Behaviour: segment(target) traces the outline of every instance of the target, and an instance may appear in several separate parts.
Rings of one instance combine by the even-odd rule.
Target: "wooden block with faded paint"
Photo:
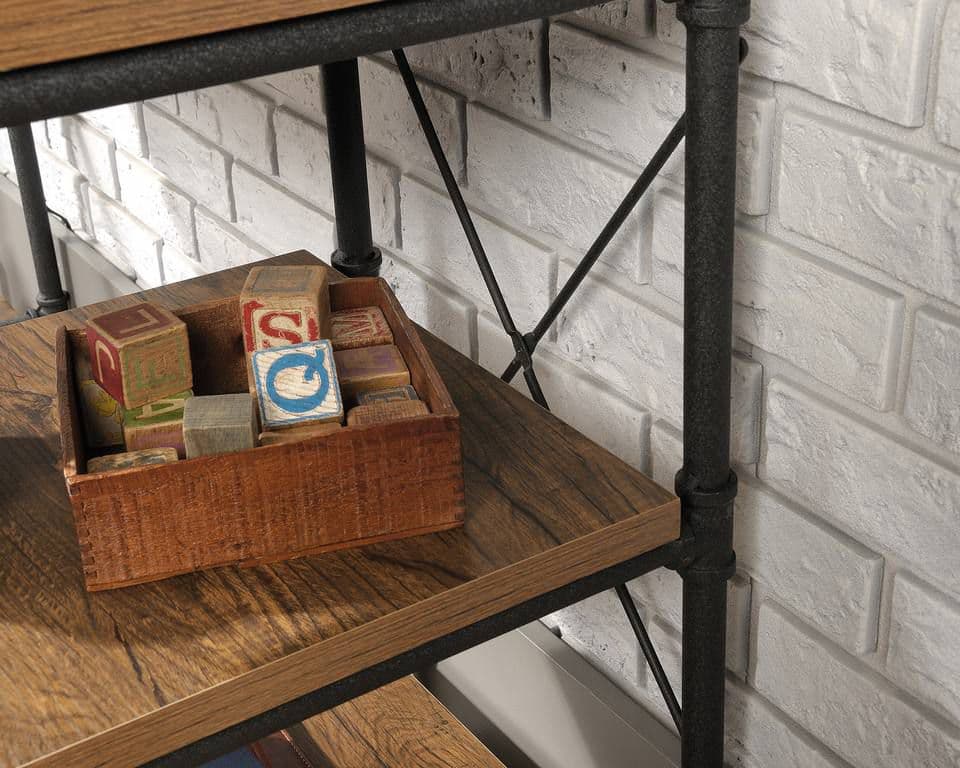
[[[364,307],[332,312],[331,317],[331,339],[334,350],[339,350],[381,345],[394,343],[393,334],[382,311],[377,307]]]
[[[393,388],[411,383],[409,371],[398,348],[394,345],[381,345],[340,351],[334,353],[342,394],[345,401],[353,403],[359,392]]]
[[[255,351],[251,358],[262,423],[266,430],[298,425],[307,422],[342,421],[344,413],[337,370],[330,341],[325,339],[286,347]]]
[[[87,463],[87,472],[90,473],[111,471],[140,466],[171,463],[178,460],[177,450],[171,448],[153,448],[90,458]]]
[[[139,304],[91,318],[86,328],[92,374],[95,381],[124,408],[133,408],[192,388],[192,373],[188,338],[186,325],[170,312],[154,304],[144,302]]]
[[[430,413],[429,407],[422,401],[401,400],[397,401],[377,402],[354,407],[347,413],[347,426],[359,426],[424,416]]]
[[[87,346],[77,348],[77,353],[74,359],[74,377],[79,408],[84,427],[84,443],[91,448],[110,448],[123,445],[122,422],[122,409],[118,402],[112,397],[94,380]]]
[[[206,396],[196,396],[187,398],[184,404],[183,423],[184,446],[187,458],[240,451],[256,447],[258,428],[254,399],[249,393]]]
[[[260,446],[267,446],[300,441],[316,437],[324,436],[338,431],[343,427],[339,422],[308,423],[297,427],[280,430],[261,432],[260,437]]]
[[[327,272],[322,266],[293,266],[253,267],[249,273],[244,285],[240,300],[241,319],[245,348],[248,358],[248,381],[253,389],[254,377],[248,357],[255,351],[288,346],[330,337],[330,305]]]
[[[134,409],[125,409],[123,413],[123,435],[124,443],[128,451],[162,447],[171,447],[177,450],[179,458],[186,458],[183,436],[183,420],[185,401],[194,395],[190,389],[166,398],[152,402]]]
[[[358,405],[370,404],[380,402],[411,401],[419,400],[418,394],[412,385],[405,385],[386,389],[359,392],[357,395],[357,401]]]

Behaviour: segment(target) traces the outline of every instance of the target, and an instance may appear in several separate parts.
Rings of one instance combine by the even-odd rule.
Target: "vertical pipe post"
[[[332,257],[332,266],[349,276],[378,276],[382,260],[380,250],[373,245],[371,224],[358,64],[356,59],[323,65],[323,88],[327,127],[338,246]]]
[[[24,124],[8,128],[9,136],[38,286],[37,310],[28,314],[47,315],[66,310],[68,298],[62,288],[57,257],[50,228],[43,188],[31,126]]]
[[[681,760],[683,768],[723,768],[726,604],[727,582],[734,572],[735,558],[732,546],[733,514],[736,479],[729,462],[732,305],[739,41],[739,26],[749,18],[749,0],[681,0],[676,13],[687,29],[686,78],[687,135],[685,164],[683,466],[677,476],[677,492],[681,499],[683,521],[698,542],[697,555],[680,570],[683,580],[682,696]]]

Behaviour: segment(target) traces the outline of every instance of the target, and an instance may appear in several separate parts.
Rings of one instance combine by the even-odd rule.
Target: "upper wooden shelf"
[[[174,308],[239,292],[247,269],[240,268],[102,304],[0,329],[0,659],[0,764],[51,766],[133,765],[157,757],[308,693],[663,545],[679,537],[679,501],[673,496],[426,332],[423,339],[461,414],[465,468],[466,524],[462,529],[247,569],[223,568],[114,591],[88,593],[84,590],[78,546],[58,460],[60,455],[54,398],[54,331],[61,324],[79,328],[87,316],[146,299]],[[308,254],[278,258],[279,263],[304,262]]]
[[[165,42],[380,2],[388,0],[260,0],[254,3],[219,0],[166,0],[162,2],[143,2],[139,0],[114,0],[108,3],[85,0],[0,0],[0,72],[147,45]]]

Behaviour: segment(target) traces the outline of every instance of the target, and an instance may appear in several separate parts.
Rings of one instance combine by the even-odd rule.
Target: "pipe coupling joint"
[[[750,0],[679,0],[677,4],[677,18],[688,27],[693,26],[711,28],[734,28],[742,26],[750,17]]]

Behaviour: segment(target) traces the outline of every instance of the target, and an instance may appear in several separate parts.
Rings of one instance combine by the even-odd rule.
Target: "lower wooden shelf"
[[[678,499],[428,333],[422,337],[461,414],[465,473],[466,524],[460,529],[246,569],[228,567],[94,595],[85,591],[76,534],[61,475],[54,398],[54,334],[59,324],[80,327],[85,317],[147,298],[173,308],[239,292],[247,269],[239,268],[153,291],[0,329],[0,464],[0,656],[5,660],[0,686],[0,765],[91,766],[139,764],[169,753],[331,685],[347,680],[557,591],[677,540],[681,526]],[[276,263],[303,263],[313,258],[303,252],[278,258]]]
[[[289,731],[316,768],[450,768],[454,766],[466,768],[503,768],[503,764],[425,688],[415,678],[407,677],[305,721]]]

